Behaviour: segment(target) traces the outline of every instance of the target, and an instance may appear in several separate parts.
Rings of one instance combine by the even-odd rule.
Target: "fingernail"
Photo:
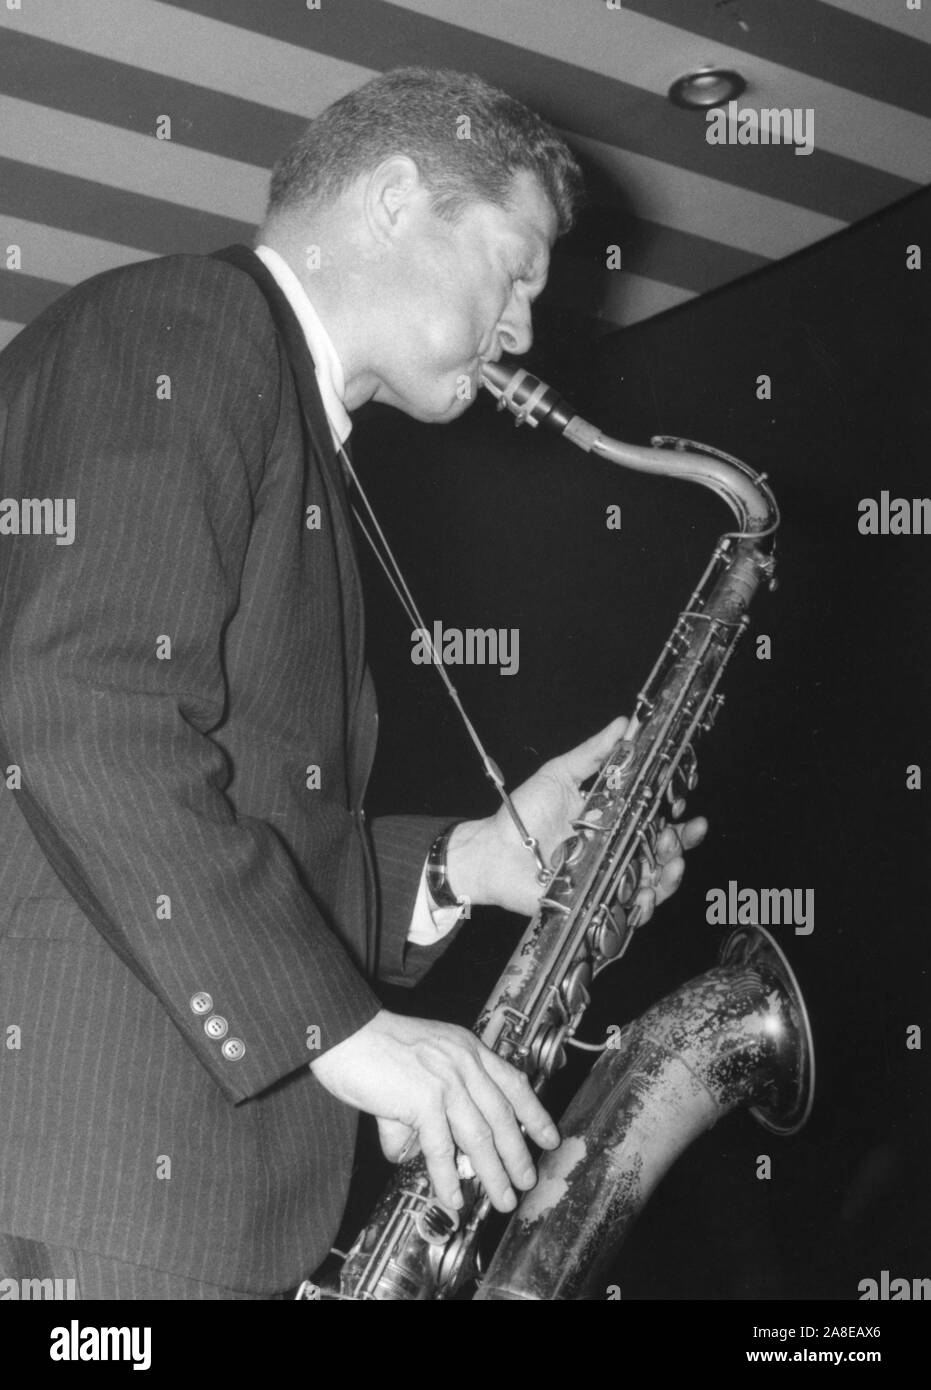
[[[518,1181],[520,1186],[525,1189],[529,1189],[535,1185],[536,1179],[535,1171],[532,1166],[527,1166],[520,1171]]]
[[[450,1205],[456,1209],[460,1209],[463,1205],[463,1197],[460,1190],[452,1197]]]
[[[517,1199],[515,1194],[512,1189],[508,1189],[507,1193],[503,1196],[501,1206],[506,1210],[513,1210],[517,1203]]]
[[[544,1141],[554,1146],[558,1145],[561,1140],[559,1132],[555,1125],[547,1125],[543,1132]]]

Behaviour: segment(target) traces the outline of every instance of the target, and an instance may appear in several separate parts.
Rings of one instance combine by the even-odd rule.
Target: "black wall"
[[[929,687],[931,536],[861,536],[857,503],[866,496],[929,496],[929,270],[906,270],[906,248],[928,230],[931,201],[925,193],[764,273],[595,345],[560,336],[565,324],[542,307],[542,345],[529,360],[608,433],[643,444],[652,433],[675,433],[712,443],[767,471],[782,507],[778,590],[754,603],[753,626],[727,676],[725,710],[699,749],[701,780],[689,811],[709,816],[713,833],[690,858],[685,884],[598,988],[585,1033],[594,1038],[713,964],[724,931],[706,924],[706,892],[735,878],[740,886],[815,889],[814,932],[773,929],[797,970],[813,1018],[818,1068],[816,1108],[802,1135],[776,1140],[743,1115],[729,1117],[690,1149],[654,1196],[611,1276],[629,1299],[855,1299],[864,1277],[931,1277],[931,1220],[925,1170],[929,1128],[929,792],[905,789],[908,763],[931,779]],[[427,619],[451,626],[519,628],[519,673],[465,666],[452,672],[473,718],[512,784],[629,707],[730,515],[712,494],[689,485],[622,472],[538,431],[516,430],[483,398],[455,428],[428,428],[375,409],[356,428],[355,457]],[[380,575],[369,566],[369,646],[382,708],[382,737],[371,809],[485,814],[494,807],[481,770],[431,668],[412,665],[410,628]],[[502,913],[478,915],[419,992],[387,994],[388,1005],[471,1023],[522,924]],[[357,1222],[382,1174],[368,1153],[348,1223]],[[557,1112],[584,1073],[584,1062],[564,1074],[552,1105]],[[772,660],[755,659],[756,633],[772,636]],[[622,505],[622,531],[606,530],[606,506]],[[906,1028],[923,1027],[924,1050],[906,1049]],[[772,401],[758,400],[756,378],[772,378]],[[755,1176],[760,1154],[772,1156],[772,1179]]]

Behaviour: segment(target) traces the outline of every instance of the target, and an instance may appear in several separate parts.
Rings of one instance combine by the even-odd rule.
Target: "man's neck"
[[[347,267],[347,254],[328,254],[328,247],[341,247],[339,230],[324,222],[314,227],[304,227],[299,236],[293,229],[280,225],[265,226],[259,233],[256,243],[268,245],[286,262],[300,283],[331,340],[342,365],[345,379],[344,404],[350,413],[372,398],[377,388],[377,380],[371,372],[360,368],[358,317],[353,308],[362,296],[359,273]]]

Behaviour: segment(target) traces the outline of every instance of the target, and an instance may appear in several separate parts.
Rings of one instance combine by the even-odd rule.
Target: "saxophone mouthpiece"
[[[534,427],[542,423],[562,435],[577,414],[566,401],[548,384],[524,369],[509,364],[486,362],[482,368],[482,383],[497,400],[499,409],[508,409],[515,416],[517,425],[528,424]]]
[[[484,363],[482,367],[482,384],[500,399],[511,377],[515,375],[514,369],[504,364],[489,361]]]

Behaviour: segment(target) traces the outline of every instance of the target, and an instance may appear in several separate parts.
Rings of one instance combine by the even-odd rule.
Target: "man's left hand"
[[[451,834],[448,849],[447,872],[451,888],[474,903],[496,905],[526,916],[534,915],[542,890],[534,857],[523,844],[504,805],[491,818],[459,824]],[[629,721],[621,717],[575,749],[546,763],[512,794],[512,800],[529,833],[535,837],[547,866],[556,850],[572,832],[571,821],[580,816],[586,799],[579,787],[600,770],[617,741],[624,736]],[[634,925],[644,925],[657,907],[677,889],[684,870],[684,852],[700,843],[707,831],[707,821],[702,816],[684,823],[667,825],[656,841],[654,870],[643,864],[638,890],[629,907]]]

